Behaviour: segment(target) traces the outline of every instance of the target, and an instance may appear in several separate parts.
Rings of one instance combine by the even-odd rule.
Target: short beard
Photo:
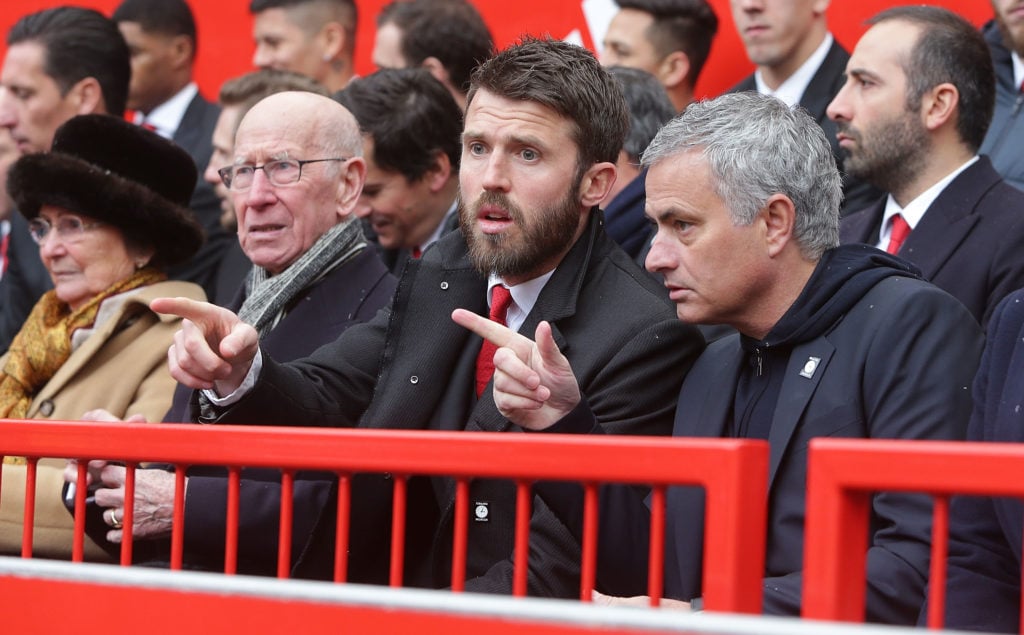
[[[878,124],[868,135],[866,144],[864,131],[854,129],[843,122],[838,123],[839,131],[850,136],[858,145],[856,155],[844,149],[843,171],[888,193],[895,193],[908,186],[924,168],[931,144],[927,131],[912,113],[904,112],[898,116]]]
[[[474,267],[483,275],[495,274],[503,278],[516,277],[532,278],[545,272],[538,269],[569,248],[579,225],[579,202],[574,198],[578,188],[577,184],[568,190],[562,200],[535,211],[532,221],[527,221],[525,213],[502,193],[486,191],[469,207],[460,196],[459,203],[460,227],[467,243],[469,258]],[[477,232],[475,221],[479,208],[484,205],[496,205],[507,211],[511,220],[522,232],[514,240],[505,235],[490,235]]]

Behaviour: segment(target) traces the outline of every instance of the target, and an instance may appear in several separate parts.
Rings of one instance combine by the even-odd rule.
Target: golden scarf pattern
[[[7,360],[0,372],[0,418],[24,418],[34,398],[72,354],[72,334],[77,329],[91,327],[94,323],[101,304],[108,298],[127,291],[165,280],[166,275],[153,267],[145,267],[93,297],[77,311],[72,311],[67,304],[58,299],[54,290],[47,291],[37,303],[11,344]]]

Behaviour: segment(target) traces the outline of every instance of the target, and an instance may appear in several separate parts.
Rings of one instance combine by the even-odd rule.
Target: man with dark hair
[[[763,586],[764,611],[771,614],[799,615],[801,606],[808,445],[814,437],[885,438],[951,440],[963,437],[972,404],[968,388],[980,355],[983,339],[976,322],[957,300],[916,276],[910,264],[865,245],[837,245],[841,181],[828,143],[816,122],[801,109],[791,109],[776,99],[746,92],[695,103],[661,130],[643,155],[647,170],[647,214],[659,227],[645,266],[663,276],[680,320],[703,324],[727,324],[739,332],[710,343],[683,382],[678,398],[674,437],[765,439],[769,443],[767,542]],[[501,414],[527,429],[559,432],[601,433],[589,411],[589,393],[574,380],[575,364],[545,332],[533,341],[465,311],[454,317],[502,348],[496,362],[494,400]],[[872,497],[867,552],[866,616],[870,622],[915,623],[928,576],[932,504],[929,496],[887,491]],[[642,498],[629,486],[602,487],[599,505],[597,590],[617,596],[634,596],[646,591],[650,516]],[[672,487],[666,494],[664,589],[667,597],[697,609],[702,599],[705,491],[694,487]],[[582,490],[544,482],[535,488],[578,537],[581,528]],[[608,603],[647,604],[647,598],[604,598]]]
[[[604,39],[601,60],[604,65],[615,65],[641,69],[655,76],[663,86],[677,112],[683,110],[694,99],[694,88],[700,73],[708,57],[718,26],[717,16],[706,0],[615,0],[620,10],[611,20]]]
[[[129,51],[114,22],[94,10],[75,7],[57,7],[22,17],[7,34],[7,51],[0,74],[0,126],[9,129],[21,154],[49,151],[56,128],[78,114],[103,113],[121,117],[127,99],[130,75]],[[53,285],[39,257],[38,250],[21,215],[13,213],[7,253],[8,268],[0,284],[0,353],[5,351],[40,296]]]
[[[890,194],[873,206],[843,218],[841,240],[873,244],[914,263],[929,280],[961,301],[984,327],[992,311],[1006,294],[1024,285],[1024,194],[1003,181],[987,157],[977,154],[990,122],[995,92],[992,62],[984,39],[968,21],[945,9],[922,6],[890,8],[871,19],[869,31],[861,38],[848,64],[848,81],[827,110],[835,122],[847,172]]]
[[[631,256],[637,259],[649,238],[653,237],[644,213],[645,196],[644,175],[640,168],[640,159],[647,146],[663,125],[675,115],[674,108],[663,87],[653,75],[640,69],[615,66],[608,69],[622,89],[630,115],[630,126],[623,146],[616,162],[618,177],[607,197],[604,210],[606,232]]]
[[[373,62],[379,68],[399,68],[424,67],[450,91],[461,109],[465,108],[465,99],[472,71],[493,53],[493,38],[478,11],[466,0],[397,0],[383,7],[377,19],[377,30],[373,53]]]
[[[798,105],[805,108],[824,130],[844,179],[842,215],[862,209],[878,200],[883,193],[846,173],[836,136],[835,125],[826,114],[827,106],[843,85],[845,69],[850,54],[834,39],[828,28],[826,16],[829,0],[762,0],[755,2],[734,0],[731,5],[735,25],[750,60],[757,67],[755,72],[732,88],[732,92],[753,91],[777,97],[790,106]]]
[[[254,18],[254,38],[256,45],[252,64],[262,69],[290,70],[311,77],[332,92],[342,89],[354,75],[353,61],[357,20],[357,9],[354,0],[252,0],[249,9]]]
[[[124,0],[115,10],[111,18],[117,25],[130,50],[132,71],[127,106],[136,111],[135,122],[153,130],[165,138],[172,140],[190,154],[200,174],[211,158],[211,137],[220,109],[202,97],[192,76],[196,52],[196,28],[191,10],[185,0]],[[200,175],[189,205],[206,232],[206,242],[193,258],[169,272],[172,277],[190,280],[203,286],[208,298],[215,298],[217,274],[222,257],[231,239],[219,222],[220,208],[216,194]]]
[[[424,69],[383,69],[367,77],[355,80],[334,97],[354,114],[363,134],[363,155],[367,165],[367,176],[356,214],[366,219],[377,237],[385,261],[396,275],[400,273],[409,257],[418,258],[427,247],[458,226],[457,203],[462,113],[446,88]]]
[[[196,328],[182,331],[179,345],[168,352],[173,377],[202,392],[196,407],[201,420],[228,423],[387,427],[503,432],[512,424],[498,413],[492,395],[493,350],[451,320],[452,310],[460,307],[507,323],[511,329],[555,337],[572,363],[597,418],[611,433],[662,434],[667,431],[680,382],[703,342],[696,330],[675,320],[664,293],[604,234],[597,206],[615,178],[615,161],[629,121],[619,88],[588,51],[567,43],[529,38],[488,60],[473,75],[462,138],[460,231],[447,234],[419,259],[409,261],[390,307],[368,324],[352,326],[336,341],[303,360],[281,365],[263,352],[256,333],[223,308],[167,298],[153,305],[156,310],[189,316]],[[481,508],[469,529],[467,590],[511,592],[516,487],[510,483],[479,479],[470,485],[470,496]],[[408,583],[435,587],[450,585],[454,490],[448,479],[411,480],[406,535],[416,543],[407,549]],[[544,504],[535,499],[530,529],[529,593],[570,598],[578,594],[578,544]],[[369,475],[354,490],[350,553],[368,562],[359,577],[386,578],[392,483],[386,476]],[[336,514],[325,510],[316,536],[298,567],[329,577]]]
[[[1024,117],[1020,114],[1024,99],[1024,20],[1019,0],[992,0],[994,19],[985,25],[982,31],[989,46],[996,74],[996,94],[995,107],[991,127],[978,153],[989,156],[995,169],[1009,182],[1020,189],[1024,189]]]

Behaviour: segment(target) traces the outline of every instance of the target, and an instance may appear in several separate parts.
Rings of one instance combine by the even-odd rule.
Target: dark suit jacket
[[[285,361],[301,358],[336,338],[352,325],[368,321],[391,300],[397,282],[388,272],[372,247],[368,247],[351,261],[333,271],[312,286],[292,304],[287,314],[261,342],[264,353]],[[280,498],[280,474],[275,470],[251,470],[243,470],[240,493],[239,573],[273,575],[276,571]],[[220,470],[201,469],[190,471],[185,507],[185,554],[187,563],[194,567],[217,569],[223,566],[226,519],[227,481]],[[297,560],[313,532],[313,526],[333,487],[333,477],[302,473],[297,476],[294,492],[293,559]],[[174,403],[182,397],[185,406],[190,391],[180,386]],[[237,310],[245,299],[240,289],[231,308]],[[179,420],[183,417],[170,414],[168,420]]]
[[[220,107],[206,100],[198,92],[189,105],[172,139],[192,156],[198,170],[197,183],[189,204],[206,233],[206,241],[197,253],[187,262],[172,268],[167,273],[173,278],[191,281],[201,285],[211,301],[217,296],[217,276],[222,257],[231,240],[236,240],[235,236],[229,236],[220,223],[221,210],[219,200],[211,185],[203,179],[203,173],[209,163],[212,152],[212,136],[220,111]]]
[[[1024,286],[1024,193],[1006,183],[994,169],[987,157],[983,156],[976,163],[965,170],[952,181],[932,204],[918,225],[905,241],[897,255],[917,265],[924,277],[961,301],[984,327],[997,304],[1010,292]],[[884,198],[872,206],[841,219],[840,242],[876,244],[885,207]]]
[[[644,213],[645,201],[645,185],[646,169],[635,178],[609,203],[604,211],[606,232],[628,254],[635,260],[651,236],[651,229]],[[639,266],[643,267],[642,261]]]
[[[945,627],[951,629],[1018,633],[1020,626],[1022,513],[1024,509],[1020,500],[961,497],[953,497],[950,515]],[[968,441],[1024,443],[1024,412],[1019,408],[1024,385],[1024,290],[1009,295],[994,312],[989,324],[988,341],[974,385],[974,408],[968,430]],[[921,612],[922,620],[927,616],[927,605]]]
[[[26,219],[15,210],[10,217],[11,226],[8,250],[8,266],[0,280],[0,356],[6,351],[41,295],[53,286],[51,279],[39,256],[39,246],[34,242],[29,233]]]
[[[842,173],[843,155],[838,144],[836,124],[827,115],[827,107],[843,87],[845,80],[846,65],[849,59],[849,53],[835,40],[801,98],[799,103],[821,126],[832,148],[837,165]],[[877,200],[883,193],[865,182],[843,173],[843,184],[844,198],[842,210],[843,215],[863,208]],[[752,73],[729,92],[754,91],[758,90]]]
[[[766,613],[798,615],[801,594],[807,447],[813,437],[929,439],[963,439],[970,410],[968,390],[982,348],[982,337],[973,317],[948,295],[923,281],[893,276],[877,284],[824,335],[793,348],[770,430],[769,519],[764,596]],[[931,500],[920,495],[882,494],[874,496],[868,566],[867,618],[873,622],[914,623],[928,574],[931,515]],[[722,437],[730,435],[734,392],[741,366],[748,363],[737,334],[710,344],[689,374],[681,390],[673,437]],[[687,600],[701,595],[703,528],[703,490],[675,487],[669,491],[666,536],[666,594]],[[809,358],[820,359],[810,380],[800,374]]]
[[[461,233],[449,234],[407,267],[391,307],[369,323],[351,328],[336,341],[303,360],[284,366],[267,357],[256,387],[219,419],[252,425],[302,421],[315,425],[514,432],[518,429],[498,413],[489,386],[478,401],[473,393],[475,361],[482,340],[451,321],[450,314],[458,306],[486,315],[486,279],[469,262]],[[586,230],[554,272],[520,331],[532,335],[540,320],[549,320],[560,349],[568,358],[598,420],[612,433],[667,434],[679,384],[702,343],[697,331],[680,323],[664,293],[603,233],[599,213],[594,212]],[[489,522],[474,522],[469,529],[468,590],[510,592],[514,523],[514,487],[507,482],[477,481],[471,485],[471,500],[490,503]],[[446,479],[435,479],[409,500],[422,507],[409,515],[407,536],[427,542],[406,555],[414,571],[409,583],[443,587],[450,582],[453,487]],[[531,528],[529,592],[538,595],[572,597],[578,593],[578,543],[541,501],[535,500]],[[390,482],[382,476],[367,486],[354,508],[351,554],[379,553],[377,567],[386,562],[390,522]],[[319,549],[309,549],[305,560],[311,567],[330,565]],[[329,529],[319,532],[328,543],[334,540]],[[328,508],[323,515],[328,524],[335,514]]]

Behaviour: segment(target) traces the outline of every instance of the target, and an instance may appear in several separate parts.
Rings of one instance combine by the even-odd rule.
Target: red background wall
[[[205,95],[215,97],[221,82],[251,69],[252,42],[251,37],[252,22],[247,9],[250,0],[189,0],[196,17],[199,33],[199,53],[196,76]],[[503,47],[525,33],[563,38],[574,29],[580,29],[585,45],[593,47],[579,0],[474,0],[489,25],[499,47]],[[709,60],[697,88],[698,95],[716,95],[752,71],[732,22],[728,0],[710,0],[720,19],[720,28]],[[864,20],[881,10],[901,3],[890,0],[833,0],[829,12],[829,25],[839,40],[851,50],[864,29]],[[371,54],[377,13],[388,0],[356,0],[360,16],[357,37],[356,67],[360,74],[372,73]],[[5,33],[20,16],[40,9],[70,3],[57,0],[3,0],[0,4],[0,32]],[[943,6],[958,12],[979,25],[992,16],[991,3],[981,0],[927,0],[928,4]],[[93,0],[71,3],[95,8],[109,15],[121,0]],[[5,48],[0,42],[0,56]]]

